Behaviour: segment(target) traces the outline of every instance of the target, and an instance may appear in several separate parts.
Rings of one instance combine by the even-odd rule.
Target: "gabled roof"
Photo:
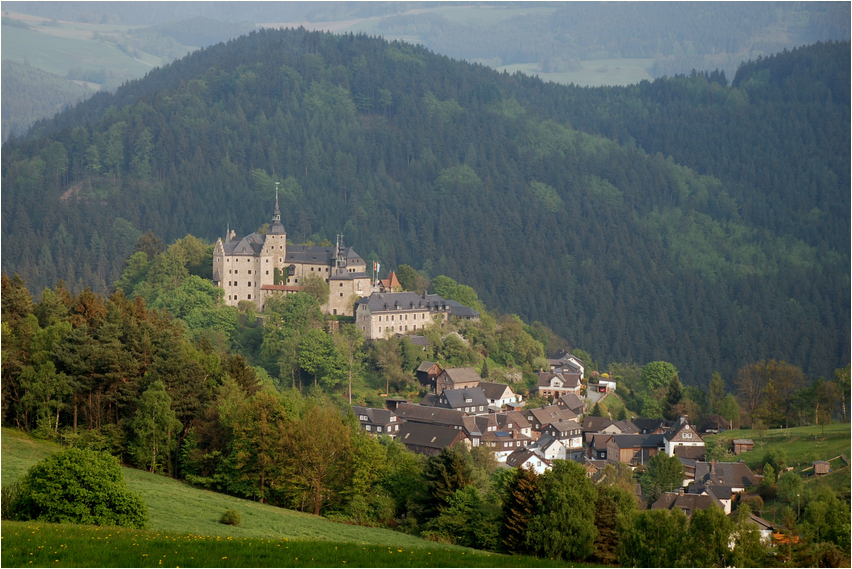
[[[532,415],[541,426],[546,425],[555,421],[570,420],[575,419],[578,415],[567,409],[562,409],[555,405],[545,407],[525,410],[523,413],[526,418]]]
[[[394,271],[391,271],[388,276],[388,278],[380,280],[381,286],[388,289],[401,288],[401,285]]]
[[[763,518],[755,515],[752,512],[749,517],[748,522],[753,523],[757,525],[761,531],[774,530],[775,528],[774,524]],[[736,522],[739,518],[739,513],[741,513],[737,510],[728,514],[728,517],[733,519]]]
[[[420,422],[459,426],[463,426],[462,418],[465,416],[464,412],[443,408],[402,403],[397,406],[396,411],[397,416],[408,421]]]
[[[745,488],[759,484],[760,478],[752,472],[750,468],[743,462],[732,463],[722,462],[697,462],[695,468],[695,482],[707,485],[726,486]]]
[[[579,374],[560,373],[548,372],[542,372],[538,374],[537,387],[551,387],[551,380],[555,378],[562,382],[562,388],[571,389],[580,387],[581,381]]]
[[[706,447],[702,446],[685,446],[679,445],[674,448],[674,455],[681,459],[703,460],[706,455]]]
[[[428,372],[433,366],[437,366],[436,362],[434,362],[425,361],[420,364],[416,370],[416,371],[421,372]]]
[[[407,445],[415,445],[428,448],[441,449],[453,445],[459,437],[468,438],[462,431],[445,426],[432,424],[407,422],[402,424],[397,435],[397,440]]]
[[[487,406],[488,402],[481,388],[477,387],[469,388],[444,390],[438,398],[436,406],[446,405],[454,409],[462,407],[479,406]]]
[[[724,510],[723,504],[713,496],[709,495],[683,494],[672,492],[665,492],[651,507],[651,509],[672,509],[677,508],[683,510],[685,514],[689,517],[697,510],[703,510],[715,505]]]
[[[613,434],[612,441],[619,449],[636,448],[661,448],[664,444],[663,434]]]
[[[485,395],[489,400],[494,399],[500,399],[515,396],[515,394],[511,388],[507,384],[488,382],[480,382],[479,386],[483,391]]]
[[[559,398],[559,401],[563,403],[566,408],[570,409],[575,412],[584,410],[585,406],[583,401],[580,397],[573,393],[568,393]]]
[[[538,448],[542,450],[543,452],[556,445],[564,447],[564,445],[558,439],[547,433],[545,433],[536,441],[530,447]]]
[[[456,368],[448,368],[442,371],[442,375],[445,373],[454,384],[474,382],[481,383],[481,377],[474,367],[458,367]]]
[[[548,425],[543,427],[544,428],[551,426],[560,432],[565,432],[576,431],[578,432],[577,436],[580,436],[582,427],[575,421],[571,420],[566,421],[559,421],[553,422]]]
[[[396,414],[387,409],[379,408],[371,408],[352,405],[352,411],[361,421],[360,416],[367,416],[370,423],[380,425],[385,425],[392,422],[392,417],[396,417]]]
[[[525,464],[529,459],[537,459],[546,465],[550,465],[549,461],[540,457],[533,452],[526,448],[521,448],[511,453],[506,459],[507,466],[514,467],[519,467]]]
[[[234,238],[223,243],[224,254],[229,256],[234,255],[258,256],[262,250],[265,240],[265,236],[257,233],[253,233],[240,239]]]
[[[649,433],[660,428],[667,429],[669,426],[669,422],[663,419],[649,418],[635,418],[631,420],[635,426],[639,429],[639,432]]]
[[[665,435],[666,439],[670,441],[676,438],[679,434],[685,430],[688,430],[694,433],[695,438],[700,441],[702,440],[698,433],[689,423],[684,417],[680,417],[669,429]]]
[[[489,427],[494,427],[493,431],[501,428],[495,414],[489,413],[490,414],[477,415],[473,417],[477,426],[481,432],[485,433],[489,431]],[[499,430],[505,430],[504,428]]]
[[[517,411],[509,411],[507,412],[494,414],[499,426],[504,430],[509,428],[507,424],[512,423],[514,430],[522,430],[530,427],[530,424],[521,412]]]

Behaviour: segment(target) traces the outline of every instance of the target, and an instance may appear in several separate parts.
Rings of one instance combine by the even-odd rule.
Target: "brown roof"
[[[463,432],[449,427],[439,425],[420,423],[403,423],[397,435],[397,440],[408,446],[409,445],[435,449],[440,449],[452,446],[458,442],[467,438]]]
[[[448,368],[442,371],[442,375],[445,373],[453,383],[481,382],[481,377],[474,367],[461,367],[459,368]]]
[[[487,399],[499,399],[503,397],[507,390],[511,393],[515,394],[507,384],[490,382],[482,382],[478,385],[483,391]]]
[[[651,509],[673,509],[677,508],[683,510],[685,514],[689,517],[697,510],[704,510],[715,504],[724,510],[723,506],[718,499],[710,495],[682,494],[674,492],[665,492],[651,507]]]

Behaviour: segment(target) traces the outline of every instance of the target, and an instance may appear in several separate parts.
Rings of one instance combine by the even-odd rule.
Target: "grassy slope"
[[[128,487],[142,495],[149,508],[151,528],[146,531],[26,522],[3,522],[2,566],[41,566],[162,566],[166,565],[211,567],[386,566],[390,567],[465,566],[565,566],[555,561],[519,556],[512,557],[431,542],[388,530],[341,524],[313,516],[194,488],[177,481],[130,468],[123,468]],[[13,429],[2,429],[2,483],[8,484],[24,474],[31,465],[60,448],[57,444],[34,440]],[[235,509],[242,514],[242,526],[236,527],[219,524],[217,519],[227,509]]]
[[[74,39],[62,37],[33,30],[4,26],[2,32],[2,48],[3,58],[18,61],[28,60],[32,66],[60,76],[65,76],[72,67],[78,66],[84,69],[112,69],[118,71],[121,76],[129,78],[142,76],[156,65],[152,62],[144,63],[130,57],[111,43],[89,39]]]

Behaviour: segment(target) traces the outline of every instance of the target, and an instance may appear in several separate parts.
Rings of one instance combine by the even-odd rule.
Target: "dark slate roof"
[[[425,336],[419,335],[408,335],[402,334],[404,335],[398,335],[402,338],[407,337],[414,346],[421,346],[426,347],[430,346],[430,342]]]
[[[500,427],[500,426],[494,413],[487,413],[489,414],[478,415],[474,417],[475,423],[480,431],[483,433],[489,432],[489,427],[495,427],[495,429]]]
[[[513,393],[514,393],[507,384],[488,382],[481,382],[479,385],[487,399],[500,399],[507,389]]]
[[[256,256],[260,254],[265,240],[265,236],[257,233],[253,233],[240,239],[229,240],[223,244],[225,255],[237,255]]]
[[[689,446],[679,445],[674,448],[674,454],[679,458],[697,460],[704,460],[706,453],[706,446]]]
[[[671,492],[665,492],[651,507],[651,509],[671,509],[678,508],[684,511],[687,517],[691,517],[694,512],[698,510],[703,510],[708,508],[715,504],[721,509],[725,508],[715,497],[710,495],[682,494]]]
[[[507,466],[515,467],[519,467],[532,457],[540,458],[538,459],[545,464],[549,464],[549,461],[537,456],[535,453],[525,448],[521,448],[511,453],[506,459]]]
[[[542,449],[540,450],[544,451],[555,443],[562,445],[561,441],[548,433],[543,433],[540,438],[531,445],[532,447]]]
[[[578,437],[581,433],[581,427],[576,421],[570,420],[565,421],[560,421],[552,422],[550,425],[554,427],[557,431],[564,432],[578,431]]]
[[[600,432],[604,429],[614,424],[614,421],[605,417],[596,417],[586,416],[583,421],[583,432]]]
[[[717,414],[704,416],[701,422],[700,431],[707,431],[708,429],[715,430],[727,430],[731,428],[731,424],[724,418]]]
[[[538,374],[537,387],[551,387],[550,379],[557,377],[563,382],[563,388],[575,388],[581,385],[581,379],[579,375],[575,373],[573,374],[548,372],[542,372]]]
[[[666,433],[665,436],[667,440],[673,440],[680,432],[689,427],[692,432],[695,433],[695,439],[700,441],[702,440],[695,429],[694,429],[684,417],[681,417],[672,425]]]
[[[472,388],[444,390],[437,401],[436,405],[445,404],[452,408],[456,408],[468,406],[487,406],[488,402],[481,388],[475,387]]]
[[[428,393],[424,395],[420,402],[420,405],[425,406],[429,406],[433,407],[437,405],[438,401],[438,395],[434,393]]]
[[[436,365],[436,363],[434,362],[425,361],[420,364],[416,370],[416,371],[421,372],[428,372],[432,367]]]
[[[651,432],[661,427],[666,430],[669,426],[669,422],[663,419],[647,418],[635,418],[631,420],[635,426],[639,429],[639,432]]]
[[[352,409],[355,416],[366,415],[369,419],[370,424],[385,425],[391,423],[391,418],[396,415],[388,409],[372,408],[352,405]]]
[[[465,436],[463,432],[453,428],[435,424],[406,422],[402,424],[397,435],[397,440],[407,445],[416,445],[429,448],[441,449],[452,445],[459,435]]]
[[[751,513],[748,522],[756,524],[760,530],[774,530],[775,528],[774,524],[765,519],[755,515]],[[736,523],[739,517],[739,511],[734,511],[727,515],[728,517],[733,519]]]
[[[664,435],[660,434],[614,434],[612,440],[620,449],[633,448],[659,448],[664,446]]]
[[[413,292],[384,293],[374,292],[369,296],[359,300],[357,304],[366,304],[372,313],[390,310],[407,310],[428,309],[432,312],[446,312],[453,316],[457,316],[469,318],[479,316],[478,312],[451,300],[446,300],[437,295],[419,295]]]
[[[744,462],[731,463],[721,462],[697,462],[695,469],[695,482],[720,486],[744,487],[744,488],[756,485],[761,481]]]
[[[413,421],[463,426],[462,419],[466,414],[457,410],[404,403],[400,403],[396,409],[397,416],[408,421]]]

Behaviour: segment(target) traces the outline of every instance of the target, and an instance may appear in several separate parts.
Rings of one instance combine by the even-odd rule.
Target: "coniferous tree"
[[[504,548],[508,553],[517,554],[528,554],[532,551],[527,542],[527,528],[531,517],[535,511],[537,495],[539,491],[538,482],[539,476],[533,471],[521,467],[516,469],[506,488],[503,502],[501,532]]]

